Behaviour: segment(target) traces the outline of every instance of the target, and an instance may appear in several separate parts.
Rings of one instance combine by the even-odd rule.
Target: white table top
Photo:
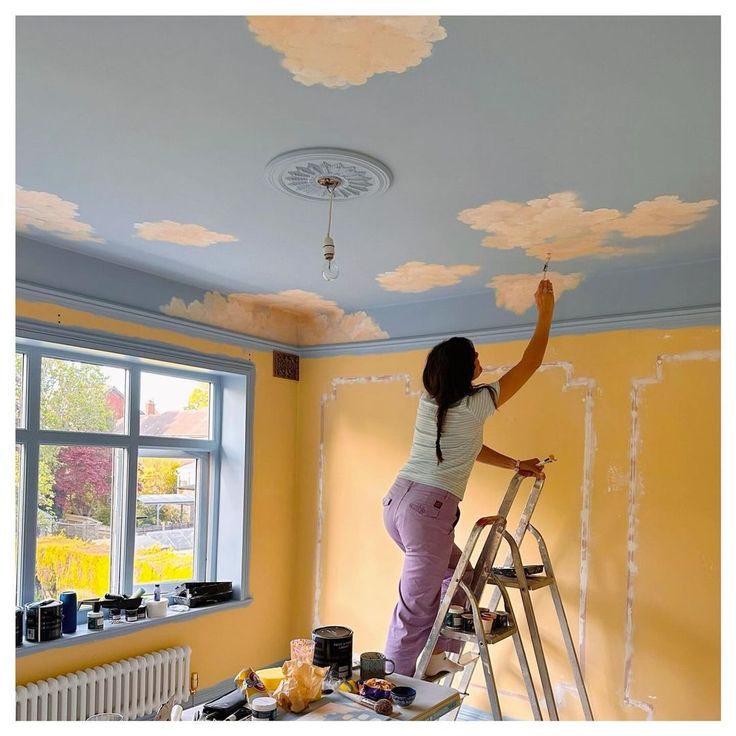
[[[394,714],[390,720],[406,721],[415,720],[435,720],[461,706],[462,700],[458,690],[398,674],[392,674],[384,678],[396,685],[413,687],[418,692],[412,705],[403,708],[394,705]],[[312,703],[305,711],[299,714],[290,713],[278,708],[277,721],[298,721],[308,715],[308,720],[346,720],[350,718],[336,718],[330,714],[333,708],[327,708],[322,719],[318,711],[329,703],[347,707],[355,716],[355,720],[363,720],[373,715],[370,709],[356,703],[336,692]],[[202,705],[185,710],[183,720],[193,720],[196,712],[202,709]]]

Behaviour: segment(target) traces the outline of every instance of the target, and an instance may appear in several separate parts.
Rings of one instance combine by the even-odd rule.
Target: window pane
[[[21,508],[20,501],[22,497],[22,491],[24,480],[24,446],[16,443],[15,448],[15,552],[16,556],[15,560],[16,580],[16,599],[18,598],[20,581],[20,538]]]
[[[206,439],[210,439],[210,408],[211,383],[152,373],[141,373],[141,402],[140,435]]]
[[[16,428],[26,428],[26,423],[25,398],[26,394],[25,379],[25,355],[22,353],[15,353],[15,424]]]
[[[75,590],[79,600],[102,595],[110,590],[111,518],[113,492],[124,481],[125,451],[120,449],[89,446],[69,446],[45,445],[40,447],[39,466],[39,498],[37,516],[36,573],[36,598],[57,597],[62,590]]]
[[[136,512],[136,543],[134,563],[134,585],[173,581],[192,580],[194,576],[194,546],[197,490],[197,459],[153,457],[143,457],[138,462],[138,486]]]
[[[125,432],[125,413],[126,370],[89,363],[43,357],[42,362],[41,385],[41,429],[52,430],[97,432],[121,434]]]

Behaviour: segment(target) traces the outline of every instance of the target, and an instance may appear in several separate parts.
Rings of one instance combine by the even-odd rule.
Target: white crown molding
[[[437,342],[460,332],[478,344],[505,342],[528,339],[534,328],[534,324],[450,333],[431,333],[414,337],[311,346],[296,346],[249,336],[233,331],[176,318],[142,309],[77,295],[30,282],[16,281],[16,292],[18,297],[26,300],[48,302],[75,309],[156,328],[174,331],[197,338],[237,345],[247,350],[270,351],[277,350],[295,353],[303,358],[324,357],[353,354],[370,354],[411,351],[433,346]],[[620,330],[643,329],[675,329],[685,327],[720,324],[720,304],[556,321],[553,325],[551,335],[556,336]]]

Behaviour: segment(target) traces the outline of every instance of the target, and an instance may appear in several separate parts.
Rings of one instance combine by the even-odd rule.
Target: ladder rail
[[[566,615],[549,554],[546,544],[541,534],[533,525],[529,523],[529,530],[536,539],[541,558],[545,568],[545,574],[552,578],[552,583],[549,587],[557,615],[577,689],[581,704],[586,720],[594,720],[589,698],[585,684],[579,659],[577,655]]]
[[[529,587],[518,547],[512,535],[505,531],[504,536],[510,547],[517,580],[519,584],[519,590],[529,629],[538,670],[542,686],[546,706],[550,720],[559,720],[549,672],[543,650],[542,642],[531,600]],[[494,576],[497,586],[499,583],[498,578]]]

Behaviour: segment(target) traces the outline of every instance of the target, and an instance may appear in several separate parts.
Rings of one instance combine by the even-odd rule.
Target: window
[[[218,515],[228,510],[220,507],[223,388],[227,386],[230,404],[245,403],[245,378],[194,366],[22,339],[16,351],[16,501],[17,603],[57,597],[63,590],[75,590],[79,600],[101,596],[107,592],[129,594],[140,585],[150,592],[156,582],[167,592],[182,581],[217,578]],[[230,477],[248,481],[245,446],[225,466]],[[232,581],[241,598],[246,596],[244,574]],[[225,497],[244,496],[242,486],[231,488]]]

